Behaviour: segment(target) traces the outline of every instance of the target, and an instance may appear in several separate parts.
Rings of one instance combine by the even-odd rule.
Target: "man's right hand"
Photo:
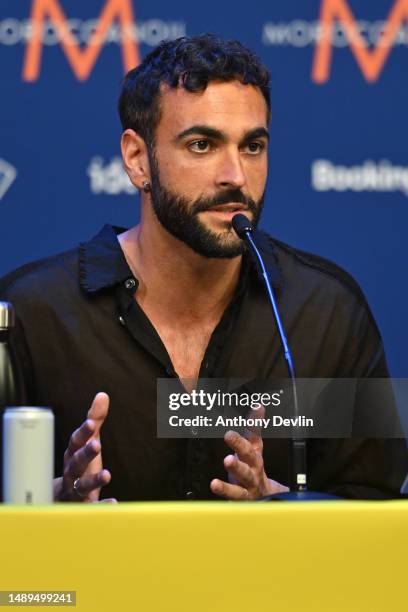
[[[64,454],[63,476],[58,478],[54,479],[54,501],[95,502],[99,501],[100,490],[104,486],[110,482],[111,478],[110,472],[103,468],[101,451],[100,430],[107,416],[109,408],[109,396],[105,393],[97,393],[87,414],[87,418],[82,424],[71,436],[68,447]],[[109,502],[116,502],[115,498],[100,500],[100,501]]]

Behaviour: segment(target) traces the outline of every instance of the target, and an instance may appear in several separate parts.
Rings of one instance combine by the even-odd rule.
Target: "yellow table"
[[[318,612],[366,612],[407,610],[408,538],[408,502],[344,502],[275,503],[211,502],[93,504],[85,505],[61,504],[50,507],[0,507],[1,553],[0,590],[56,590],[77,591],[77,602],[76,609],[89,612],[172,611],[275,611]],[[1,609],[25,609],[21,605]]]

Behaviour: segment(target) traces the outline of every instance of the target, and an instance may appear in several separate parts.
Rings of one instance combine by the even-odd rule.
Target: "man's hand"
[[[71,436],[68,447],[64,454],[63,476],[54,480],[54,500],[59,501],[98,502],[101,487],[109,483],[111,479],[110,471],[103,469],[102,462],[100,436],[100,430],[107,416],[109,407],[109,396],[104,393],[97,393],[87,414],[87,418],[82,424]],[[105,499],[104,502],[115,502],[115,499]]]
[[[262,453],[264,448],[260,430],[249,432],[246,438],[233,431],[228,431],[224,437],[224,442],[236,453],[225,457],[224,464],[229,476],[229,483],[215,478],[210,484],[211,491],[215,494],[229,500],[251,500],[268,495],[289,491],[288,487],[268,478],[265,472]],[[256,411],[256,417],[263,418],[266,412],[263,407]]]

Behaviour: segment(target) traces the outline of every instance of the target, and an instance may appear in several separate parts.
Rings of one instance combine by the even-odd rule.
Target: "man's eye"
[[[248,152],[251,154],[257,154],[261,152],[264,148],[264,146],[262,143],[256,142],[250,142],[252,143],[248,143],[246,147]]]
[[[189,149],[195,152],[201,153],[202,152],[207,152],[209,149],[209,144],[208,140],[198,140],[189,144]]]

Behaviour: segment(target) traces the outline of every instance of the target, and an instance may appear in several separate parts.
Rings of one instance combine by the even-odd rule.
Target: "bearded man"
[[[129,500],[228,498],[251,499],[288,489],[290,442],[282,439],[264,441],[255,435],[247,439],[230,431],[223,440],[158,439],[156,435],[156,379],[176,376],[193,382],[202,377],[249,377],[269,379],[286,377],[286,369],[267,296],[242,243],[230,225],[236,212],[243,212],[256,227],[262,210],[267,175],[270,104],[268,72],[256,56],[236,41],[223,41],[208,35],[162,43],[125,77],[119,103],[123,132],[121,144],[124,168],[141,195],[141,223],[127,230],[105,226],[97,236],[77,249],[22,267],[1,282],[1,297],[14,303],[18,317],[16,348],[25,373],[30,404],[51,406],[55,411],[57,475],[54,492],[57,500],[97,501],[103,486],[108,499]],[[285,328],[300,377],[381,378],[388,375],[380,334],[361,291],[352,278],[332,263],[266,237],[262,247],[277,293]],[[317,440],[308,441],[310,483],[313,488],[347,497],[396,497],[406,468],[404,441],[364,439]]]

